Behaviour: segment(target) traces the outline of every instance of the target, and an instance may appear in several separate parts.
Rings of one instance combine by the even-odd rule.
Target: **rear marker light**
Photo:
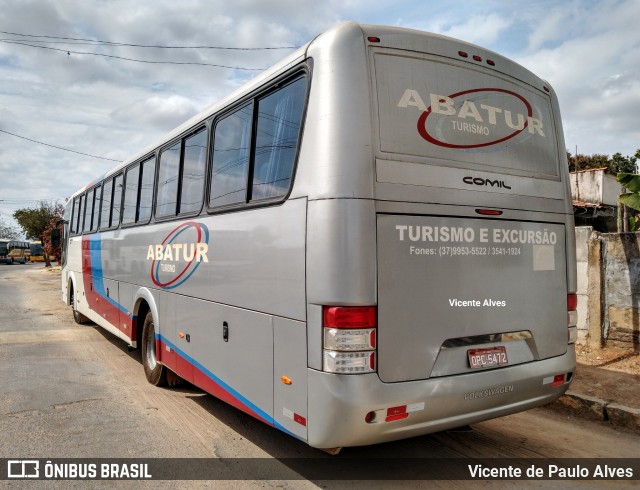
[[[373,372],[375,371],[375,352],[339,352],[328,350],[324,350],[324,369],[326,372],[347,374],[355,374]]]
[[[543,88],[546,92],[550,93],[550,88],[547,86],[543,86]]]
[[[566,373],[558,374],[544,378],[543,381],[543,385],[549,385],[553,387],[564,385],[565,383],[569,382],[572,376],[572,373]]]
[[[389,408],[388,407],[386,415],[385,422],[390,422],[403,419],[408,418],[409,414],[407,411],[407,405]]]
[[[462,57],[466,58],[468,57],[468,53],[467,53],[463,51],[458,51],[458,55]]]
[[[334,329],[324,328],[324,345],[325,349],[341,351],[357,351],[370,350],[375,348],[375,335],[376,329],[355,329],[351,330],[339,329]]]
[[[499,210],[485,209],[476,209],[475,211],[477,214],[493,216],[499,216],[503,214],[503,211]]]
[[[380,38],[379,37],[371,36],[367,38],[368,41],[372,43],[378,43],[380,42]]]
[[[474,61],[481,62],[482,60],[482,58],[480,56],[476,55],[474,55],[473,58]]]
[[[495,62],[492,60],[488,59],[487,58],[486,63],[491,66],[495,66]]]

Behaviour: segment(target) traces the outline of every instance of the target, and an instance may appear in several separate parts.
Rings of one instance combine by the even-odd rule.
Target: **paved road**
[[[112,458],[151,457],[212,458],[323,458],[327,456],[196,389],[158,389],[146,383],[138,352],[128,352],[124,343],[97,327],[75,325],[70,311],[60,300],[59,273],[44,270],[41,264],[22,266],[0,266],[0,451],[0,458],[49,458],[78,457]],[[344,449],[339,457],[386,458],[390,457],[561,458],[637,457],[640,451],[640,437],[630,433],[618,432],[598,424],[565,417],[544,409],[536,410],[474,425],[471,430],[447,432],[369,447]],[[338,483],[302,480],[286,482],[270,482],[270,486],[286,486],[298,488],[339,487]],[[259,488],[265,485],[257,480],[249,485]],[[231,486],[246,487],[248,482],[236,482]],[[218,486],[228,488],[230,482],[218,482]]]

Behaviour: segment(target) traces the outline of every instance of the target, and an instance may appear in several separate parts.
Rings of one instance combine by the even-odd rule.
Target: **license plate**
[[[490,348],[470,349],[467,351],[469,366],[474,369],[486,368],[507,365],[508,361],[505,346],[498,346]]]

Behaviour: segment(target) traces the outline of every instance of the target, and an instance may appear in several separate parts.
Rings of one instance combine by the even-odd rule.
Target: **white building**
[[[618,197],[622,191],[622,187],[618,182],[615,175],[610,173],[606,167],[597,169],[589,169],[571,173],[570,178],[576,226],[592,226],[596,231],[607,232],[617,232],[617,209]]]

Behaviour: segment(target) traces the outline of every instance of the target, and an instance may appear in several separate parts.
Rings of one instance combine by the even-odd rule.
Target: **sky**
[[[0,16],[0,221],[15,226],[12,215],[17,208],[36,207],[41,200],[64,202],[68,196],[213,103],[322,32],[343,21],[400,26],[443,34],[477,44],[513,59],[550,83],[558,93],[567,149],[572,153],[633,155],[640,146],[640,0],[295,0],[3,0]],[[284,49],[212,49],[193,46]],[[164,46],[159,48],[126,45]],[[186,46],[180,49],[165,46]]]

